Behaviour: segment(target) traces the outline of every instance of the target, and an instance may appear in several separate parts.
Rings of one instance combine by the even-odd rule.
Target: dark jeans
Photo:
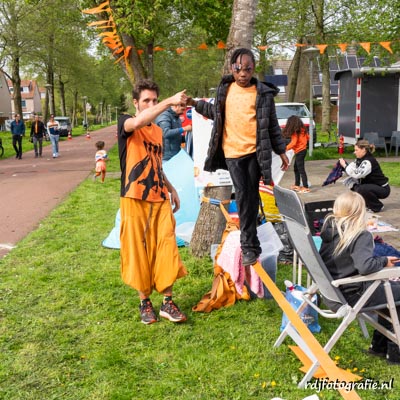
[[[257,218],[259,210],[259,183],[261,176],[260,170],[255,153],[250,155],[237,158],[226,159],[226,161],[235,190],[235,196],[240,224],[241,235],[240,239],[242,252],[252,251],[257,255],[261,254],[261,249],[259,240],[257,236]]]
[[[43,137],[37,138],[39,137],[33,136],[33,142],[35,154],[36,156],[39,155],[41,156],[42,154],[42,149]]]
[[[303,184],[303,187],[308,188],[308,180],[307,175],[305,169],[305,159],[307,151],[307,149],[304,149],[295,155],[294,169],[295,179],[295,184],[296,186],[300,186],[300,177]]]
[[[364,199],[366,203],[367,208],[368,208],[374,212],[379,212],[383,206],[383,203],[378,199],[383,199],[387,198],[390,194],[390,188],[389,184],[383,187],[375,184],[358,184],[353,186],[351,190],[359,193]]]
[[[22,135],[14,134],[12,136],[12,141],[13,147],[16,153],[16,156],[20,158],[22,155]]]

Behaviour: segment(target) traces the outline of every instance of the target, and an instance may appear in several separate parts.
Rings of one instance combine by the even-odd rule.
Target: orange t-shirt
[[[165,201],[168,197],[168,191],[163,177],[162,166],[162,129],[153,123],[135,131],[125,138],[119,145],[125,145],[123,151],[124,156],[121,160],[121,165],[123,172],[121,184],[121,196],[126,197],[153,202]]]
[[[256,152],[256,132],[257,128],[256,113],[256,99],[257,93],[255,85],[243,88],[238,85],[234,82],[230,86],[228,90],[225,109],[225,120],[222,146],[226,158],[238,158],[245,155],[251,154]]]
[[[291,135],[291,139],[290,143],[286,146],[286,151],[293,149],[294,153],[296,154],[303,150],[307,149],[307,144],[309,139],[309,135],[307,131],[303,128],[300,133],[301,134],[294,133]]]

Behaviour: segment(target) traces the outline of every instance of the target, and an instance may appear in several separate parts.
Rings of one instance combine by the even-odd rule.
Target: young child
[[[108,161],[108,156],[106,150],[104,150],[105,145],[105,141],[98,141],[95,145],[97,149],[97,151],[95,155],[95,163],[96,161],[95,170],[94,180],[99,176],[101,175],[101,182],[104,183],[106,172],[106,161]]]
[[[307,146],[309,138],[309,134],[306,130],[302,121],[298,116],[293,115],[287,119],[287,123],[283,131],[283,136],[291,140],[286,147],[286,151],[293,149],[295,156],[294,168],[295,178],[295,184],[290,188],[300,193],[309,193],[310,191],[308,184],[308,178],[305,169],[305,159],[307,151]],[[302,180],[303,186],[299,186]]]
[[[272,181],[271,171],[272,155],[272,150],[282,158],[281,170],[287,170],[289,162],[285,152],[285,144],[276,115],[274,97],[277,93],[276,88],[258,81],[253,75],[255,68],[255,57],[250,49],[238,48],[231,55],[231,74],[223,77],[218,87],[214,104],[201,100],[196,100],[189,98],[187,104],[194,106],[196,111],[207,118],[214,121],[207,158],[203,170],[213,172],[219,169],[224,169],[229,171],[235,190],[235,195],[240,223],[241,233],[242,265],[254,265],[261,253],[260,241],[257,236],[257,220],[259,208],[259,182],[262,177],[263,183],[269,185]]]
[[[367,218],[365,202],[362,196],[356,192],[346,191],[338,196],[333,207],[333,213],[327,216],[321,232],[322,243],[320,253],[323,260],[334,280],[348,277],[359,274],[364,275],[379,271],[386,267],[393,267],[399,261],[397,257],[391,256],[374,256],[374,243],[372,234],[367,229]],[[400,364],[400,352],[398,346],[376,329],[373,334],[372,342],[368,352],[373,355],[385,357],[389,363]],[[353,306],[361,297],[370,284],[361,282],[340,286],[341,290],[348,303]],[[366,307],[378,305],[387,303],[383,284],[381,284],[364,306]],[[400,281],[390,281],[395,302],[400,302]],[[392,329],[391,325],[385,318],[380,316],[378,320],[383,325],[388,329]],[[397,313],[400,313],[400,307],[397,305]],[[325,299],[325,303],[329,306],[329,300]],[[382,313],[388,313],[386,308]]]

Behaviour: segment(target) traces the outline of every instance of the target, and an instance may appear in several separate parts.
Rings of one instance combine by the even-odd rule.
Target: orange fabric
[[[303,128],[300,133],[301,134],[294,133],[291,135],[291,139],[290,143],[286,146],[286,151],[293,149],[294,153],[296,154],[305,149],[307,149],[307,144],[309,139],[309,135],[307,131]]]
[[[126,168],[125,191],[125,197],[153,202],[158,202],[169,198],[167,187],[165,185],[162,173],[162,130],[156,124],[151,124],[135,131],[127,140]]]
[[[242,295],[237,292],[234,281],[231,278],[230,274],[226,272],[214,261],[214,278],[211,290],[204,295],[197,305],[193,306],[192,310],[196,312],[210,312],[213,310],[233,305],[238,300],[250,300],[250,295],[246,286],[243,286]],[[221,242],[218,247],[215,257],[215,261],[221,252],[225,240],[229,233],[238,229],[238,225],[233,222],[225,211],[223,213],[227,221],[226,227],[221,239]],[[225,208],[221,202],[220,209],[222,210]]]
[[[120,206],[121,221],[120,225],[121,261],[121,274],[124,282],[135,289],[149,295],[155,290],[161,293],[178,279],[188,274],[180,258],[176,243],[175,230],[175,221],[169,201],[157,202],[150,202],[120,197]]]
[[[230,85],[228,90],[225,109],[226,113],[222,144],[224,153],[226,158],[238,158],[245,155],[251,154],[256,152],[256,132],[257,128],[256,113],[256,98],[257,94],[255,84],[249,87],[243,88],[239,86],[235,82]]]

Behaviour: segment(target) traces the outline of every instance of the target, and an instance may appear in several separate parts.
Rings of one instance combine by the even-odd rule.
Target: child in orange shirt
[[[106,150],[104,150],[105,145],[105,141],[97,141],[95,145],[97,149],[97,151],[95,157],[95,163],[96,161],[94,180],[99,176],[101,175],[101,182],[104,183],[106,172],[106,161],[108,161],[108,156]]]
[[[286,138],[290,138],[290,143],[286,147],[286,151],[293,149],[295,156],[294,169],[295,177],[295,184],[291,186],[291,189],[301,193],[309,193],[308,180],[305,168],[305,160],[309,135],[304,126],[303,121],[298,117],[294,115],[288,118],[287,123],[283,131],[283,136]],[[300,179],[304,185],[300,187]]]

